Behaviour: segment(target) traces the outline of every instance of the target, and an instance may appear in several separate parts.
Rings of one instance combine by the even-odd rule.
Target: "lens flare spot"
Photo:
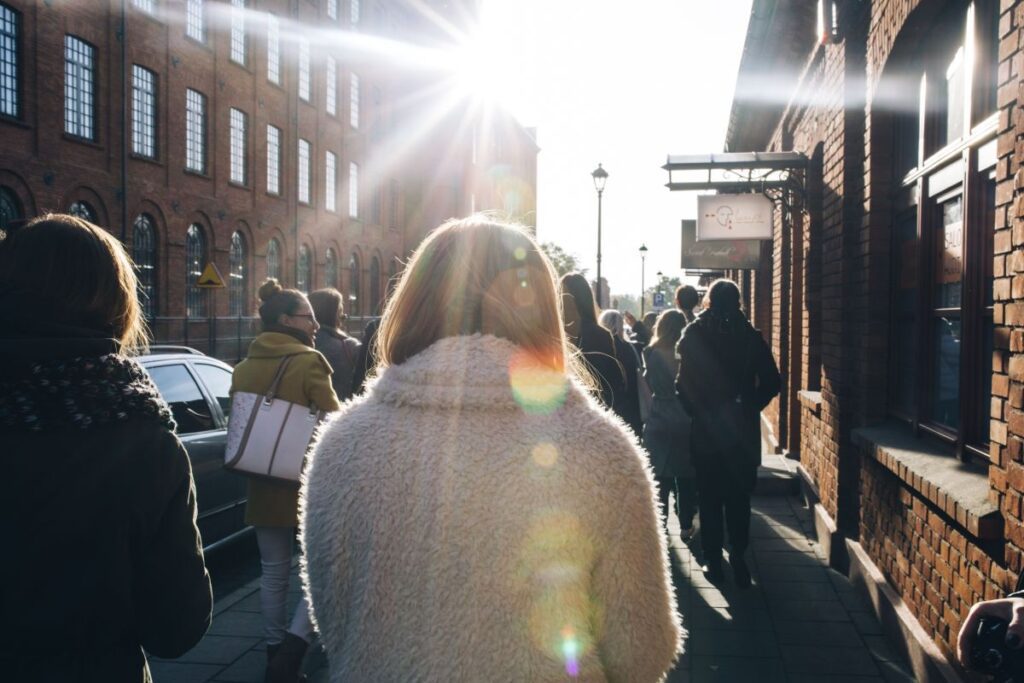
[[[541,362],[528,351],[520,351],[514,355],[510,362],[509,378],[514,398],[523,410],[529,413],[549,414],[561,406],[565,401],[568,388],[568,379],[564,374]]]
[[[520,246],[515,248],[513,252],[515,259],[522,261],[526,259],[527,253],[526,249]]]
[[[562,632],[562,654],[565,661],[566,674],[573,677],[579,676],[579,661],[580,645],[574,630],[571,626],[566,626]]]
[[[532,456],[535,463],[540,466],[546,469],[553,467],[557,460],[558,456],[558,450],[553,444],[547,443],[541,443],[534,447],[532,451]]]

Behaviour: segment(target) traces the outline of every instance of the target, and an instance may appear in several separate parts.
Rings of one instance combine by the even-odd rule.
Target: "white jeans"
[[[313,630],[309,615],[308,604],[304,596],[300,599],[290,625],[286,630],[287,608],[287,598],[295,529],[291,527],[255,527],[262,571],[260,585],[260,605],[265,624],[265,637],[268,644],[280,644],[288,631],[308,642],[312,636]]]

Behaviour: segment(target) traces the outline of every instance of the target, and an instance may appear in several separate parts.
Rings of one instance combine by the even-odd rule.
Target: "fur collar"
[[[568,402],[586,401],[582,388],[563,374],[552,371],[536,362],[529,353],[508,340],[489,335],[445,337],[400,365],[385,367],[367,390],[368,397],[388,404],[429,408],[497,410],[523,410],[527,412],[547,412]]]

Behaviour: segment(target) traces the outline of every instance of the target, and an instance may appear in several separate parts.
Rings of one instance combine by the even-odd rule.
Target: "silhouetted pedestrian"
[[[362,344],[358,340],[345,333],[341,328],[341,322],[344,318],[343,298],[340,292],[332,287],[311,292],[308,299],[320,328],[315,337],[315,348],[326,358],[332,369],[331,382],[339,401],[343,401],[353,396],[353,380]]]

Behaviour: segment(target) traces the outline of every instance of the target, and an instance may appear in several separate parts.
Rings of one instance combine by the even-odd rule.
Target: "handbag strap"
[[[277,394],[279,385],[288,366],[296,354],[284,356],[274,376],[270,386],[264,396],[265,403],[269,403],[273,401]]]

